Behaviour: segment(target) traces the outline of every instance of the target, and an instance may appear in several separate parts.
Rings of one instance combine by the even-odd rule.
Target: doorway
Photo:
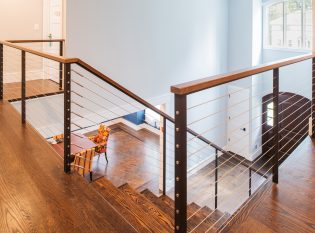
[[[281,92],[279,95],[279,133],[279,150],[280,148],[279,157],[283,160],[292,153],[304,138],[308,135],[309,123],[309,118],[311,115],[311,101],[307,98],[303,96],[297,94],[286,92]],[[263,111],[262,128],[262,141],[263,145],[262,150],[263,155],[267,155],[269,157],[273,156],[274,152],[272,149],[274,143],[272,139],[274,134],[273,129],[274,122],[273,119],[273,94],[269,94],[263,97],[263,105],[262,107]]]
[[[246,88],[243,88],[235,86],[228,86],[228,102],[227,107],[228,105],[227,116],[227,136],[228,140],[227,145],[228,150],[236,154],[249,160],[249,156],[250,154],[249,150],[250,142],[249,125],[250,121],[250,90]]]
[[[65,20],[64,13],[64,0],[43,0],[43,40],[52,39],[64,39],[64,18]],[[59,83],[59,64],[56,62],[50,60],[44,59],[43,64],[44,62],[44,75],[45,79],[49,79],[55,82]],[[50,54],[59,55],[60,51],[59,47],[59,43],[43,43],[43,51]]]

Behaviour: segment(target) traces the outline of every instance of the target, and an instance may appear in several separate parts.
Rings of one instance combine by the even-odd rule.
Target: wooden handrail
[[[45,39],[41,40],[6,40],[7,42],[14,43],[34,43],[49,42],[65,42],[65,39]]]
[[[300,62],[314,58],[315,54],[308,54],[306,55],[298,56],[291,58],[286,59],[265,64],[254,67],[233,72],[225,74],[222,74],[210,77],[172,86],[171,90],[174,94],[183,95],[187,95],[213,87],[235,81],[254,75],[258,74],[278,68],[279,68]]]
[[[18,45],[14,43],[6,41],[0,41],[0,44],[23,51],[24,51],[31,54],[36,55],[40,57],[44,58],[58,62],[66,64],[69,63],[75,63],[80,59],[74,58],[67,58],[60,56],[47,53],[36,50],[23,46]]]

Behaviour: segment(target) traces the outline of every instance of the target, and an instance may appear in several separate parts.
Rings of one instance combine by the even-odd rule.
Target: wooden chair
[[[107,126],[101,124],[98,130],[98,135],[93,136],[89,137],[90,140],[97,144],[97,146],[95,149],[96,154],[100,155],[99,156],[104,153],[105,157],[105,158],[108,164],[107,151],[107,145],[111,129],[109,127],[105,127]]]
[[[64,134],[61,134],[53,136],[53,139],[58,143],[63,141],[64,139]]]
[[[73,170],[79,173],[79,175],[83,176],[84,177],[88,172],[90,175],[90,181],[92,181],[93,172],[92,167],[93,158],[95,155],[95,149],[93,148],[94,149],[89,149],[76,154],[74,160],[73,164],[72,162]]]

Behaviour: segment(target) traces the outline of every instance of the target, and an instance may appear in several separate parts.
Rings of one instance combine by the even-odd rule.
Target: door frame
[[[43,0],[43,32],[42,39],[48,39],[48,35],[50,27],[49,22],[51,21],[49,20],[50,14],[50,0]],[[61,30],[61,37],[63,38],[54,38],[57,39],[65,39],[66,31],[66,1],[62,0],[60,0],[61,2],[61,23],[62,21]]]

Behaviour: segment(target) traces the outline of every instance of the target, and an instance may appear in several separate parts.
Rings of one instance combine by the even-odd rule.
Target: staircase
[[[127,183],[119,187],[115,187],[110,181],[105,178],[101,178],[91,184],[102,196],[107,201],[134,227],[136,231],[141,232],[174,232],[174,202],[172,199],[165,195],[158,197],[149,190],[146,189],[139,193],[129,185]],[[194,203],[190,203],[187,207],[188,215],[188,227],[189,232],[203,233],[212,227],[212,228],[209,232],[216,232],[219,228],[229,217],[229,215],[224,214],[218,210],[215,210],[213,215],[211,209],[206,206],[202,208],[198,205]],[[211,214],[211,217],[206,217]]]
[[[220,209],[241,216],[240,212],[245,211],[244,206],[251,202],[255,196],[270,180],[268,175],[272,175],[273,182],[278,184],[278,174],[279,164],[286,153],[280,150],[287,147],[280,144],[281,126],[279,119],[279,68],[312,59],[315,64],[314,55],[306,55],[277,62],[246,70],[199,80],[170,87],[174,96],[175,118],[167,114],[85,62],[77,58],[67,58],[60,56],[56,56],[17,45],[17,43],[35,43],[39,40],[23,41],[0,41],[0,101],[4,99],[3,81],[4,73],[4,47],[20,51],[21,71],[20,97],[13,98],[20,100],[21,118],[22,124],[26,126],[28,108],[26,104],[26,99],[46,96],[60,92],[47,93],[40,91],[28,96],[26,67],[28,55],[33,55],[57,63],[59,84],[58,89],[63,90],[63,94],[59,105],[64,107],[61,118],[62,126],[58,130],[64,134],[63,159],[65,174],[70,172],[73,141],[70,136],[74,132],[84,131],[100,124],[110,122],[127,115],[148,109],[160,116],[163,141],[158,149],[160,163],[155,167],[160,169],[161,184],[163,193],[170,192],[167,186],[168,181],[174,182],[171,187],[172,191],[172,197],[176,196],[175,202],[165,194],[159,197],[152,193],[153,189],[135,190],[127,183],[121,186],[117,187],[105,178],[99,179],[90,185],[103,197],[100,201],[111,205],[117,211],[113,214],[109,213],[110,208],[99,211],[96,223],[98,229],[104,229],[99,220],[114,220],[115,227],[123,225],[118,220],[118,215],[128,223],[129,230],[121,232],[216,232],[221,230],[223,226],[232,217]],[[206,105],[223,98],[229,98],[230,94],[221,96],[213,96],[205,102],[192,101],[191,95],[198,92],[209,91],[216,87],[259,74],[269,71],[273,71],[273,85],[272,92],[274,106],[273,111],[273,147],[272,156],[265,159],[264,153],[253,162],[248,161],[237,154],[225,150],[215,142],[210,141],[211,135],[219,135],[212,130],[220,130],[226,133],[219,124],[206,129],[209,125],[208,118],[213,116],[220,117],[223,111],[228,112],[228,108],[218,111],[199,116],[198,108],[210,109]],[[187,170],[188,159],[204,153],[214,162],[200,170],[205,182],[194,174],[188,177]],[[41,40],[42,43],[60,42],[61,50],[64,40]],[[252,181],[256,176],[265,180],[254,186]],[[188,193],[195,190],[195,196],[193,200],[189,200]],[[232,204],[233,212],[221,206]],[[213,209],[208,207],[207,199],[215,205]],[[224,186],[223,179],[228,180],[224,190],[218,188]],[[90,195],[86,195],[87,200],[92,202],[94,198]],[[196,123],[201,130],[197,132],[193,130]],[[50,136],[56,135],[54,130],[48,129]],[[199,190],[203,187],[210,190],[206,192]],[[233,177],[233,172],[239,168],[237,175]],[[315,119],[312,117],[312,126],[314,130]],[[53,111],[49,109],[51,114],[58,114],[58,111]],[[40,106],[40,112],[48,106]],[[171,172],[168,179],[167,166]],[[108,232],[112,232],[110,228],[105,228]],[[239,131],[239,126],[232,130]],[[207,123],[202,127],[202,121]],[[234,222],[240,220],[234,217]],[[315,91],[312,90],[314,100]],[[215,178],[209,179],[211,174]],[[315,79],[312,75],[313,85]],[[264,117],[265,113],[258,115]],[[66,184],[63,191],[67,190]],[[219,195],[221,200],[218,205]],[[131,143],[125,143],[126,147]],[[138,163],[132,164],[138,167]],[[237,199],[241,202],[236,204]],[[121,171],[118,176],[122,176]],[[87,202],[83,203],[88,206]]]

